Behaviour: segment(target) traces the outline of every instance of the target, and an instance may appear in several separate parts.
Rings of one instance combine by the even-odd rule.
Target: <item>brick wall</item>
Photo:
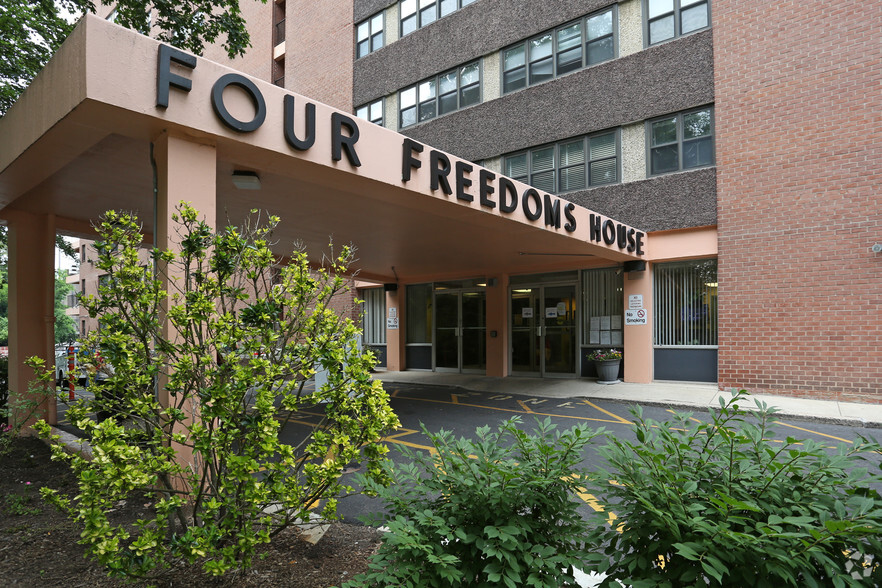
[[[854,2],[721,0],[713,4],[716,111],[719,248],[719,385],[744,387],[752,391],[847,401],[882,403],[882,255],[869,251],[873,243],[882,242],[882,41],[882,2]]]
[[[354,280],[349,280],[348,285],[348,290],[340,293],[333,297],[329,305],[330,309],[340,316],[350,318],[361,328],[362,322],[362,306],[356,303],[357,293]]]
[[[342,110],[351,112],[353,108],[352,98],[354,41],[352,0],[287,0],[286,53],[285,61],[286,77],[286,88]]]

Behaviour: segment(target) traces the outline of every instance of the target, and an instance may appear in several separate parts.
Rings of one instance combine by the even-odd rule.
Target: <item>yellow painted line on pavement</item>
[[[616,524],[617,516],[614,512],[606,510],[605,506],[599,502],[595,496],[587,492],[585,488],[576,489],[576,494],[590,507],[596,512],[607,512],[607,522],[611,527],[615,527],[618,532],[622,533],[623,523]]]
[[[457,402],[455,406],[475,408],[519,414],[529,414],[537,416],[545,416],[585,421],[620,424],[630,424],[630,422],[604,410],[592,405],[602,412],[615,418],[617,420],[604,419],[561,414],[545,413],[532,411],[528,409],[514,409],[482,405],[469,403]],[[453,405],[452,401],[443,400],[397,396],[398,399]]]
[[[520,400],[517,401],[517,402],[527,414],[536,414],[533,410],[526,406],[525,402]]]
[[[381,441],[382,442],[397,444],[427,451],[434,455],[437,451],[434,447],[415,443],[402,440],[401,437],[412,435],[417,433],[420,431],[404,428],[397,429],[395,434],[384,437]]]
[[[632,424],[632,422],[626,419],[606,410],[587,400],[583,400],[584,404],[588,405],[597,410],[612,417],[618,421],[614,421],[623,424]]]
[[[703,424],[704,422],[694,417],[689,417],[689,420],[691,420],[697,423]],[[666,409],[666,411],[672,414],[679,414],[675,411],[671,409]]]
[[[783,426],[788,427],[805,432],[820,436],[829,438],[849,444],[853,444],[854,442],[849,440],[838,437],[831,435],[792,425],[779,421],[775,421],[775,423]]]

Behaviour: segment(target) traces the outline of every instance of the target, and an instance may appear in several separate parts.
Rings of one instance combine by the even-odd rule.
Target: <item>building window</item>
[[[381,48],[384,46],[384,13],[380,12],[361,22],[356,25],[356,58],[360,58]]]
[[[433,325],[432,318],[433,314],[432,295],[432,284],[421,284],[417,285],[407,285],[406,290],[406,344],[432,344]]]
[[[478,61],[451,70],[402,90],[399,96],[400,113],[399,120],[399,128],[404,128],[479,103],[481,99],[480,86],[480,67]]]
[[[655,44],[708,27],[710,21],[709,0],[645,0],[645,13],[647,17],[647,33],[648,45]]]
[[[383,126],[384,122],[384,107],[383,98],[360,107],[356,109],[356,116],[373,123]]]
[[[383,288],[371,288],[363,291],[364,303],[364,317],[363,321],[364,333],[364,343],[367,345],[386,345],[385,306],[385,292]]]
[[[615,56],[614,21],[614,9],[611,8],[544,33],[506,49],[502,52],[503,70],[503,94],[531,85],[543,82],[576,70],[611,59]]]
[[[476,0],[400,0],[399,8],[401,23],[401,33],[402,37],[439,19],[452,13],[472,3]]]
[[[651,176],[713,165],[714,159],[713,109],[708,107],[698,110],[685,112],[648,121],[647,126],[649,137],[649,172]]]
[[[284,2],[275,2],[273,9],[273,27],[274,31],[273,36],[273,47],[277,46],[285,42],[286,7]]]
[[[653,315],[654,319],[654,345],[659,346],[675,347],[686,346],[716,346],[718,341],[717,304],[717,259],[657,264],[654,269]]]
[[[593,347],[621,347],[623,343],[623,316],[624,312],[623,275],[616,267],[587,270],[582,272],[582,345]]]
[[[562,193],[619,182],[619,131],[608,131],[601,133],[559,142],[555,144],[542,146],[504,157],[503,169],[507,176],[531,185],[540,190],[551,193]]]

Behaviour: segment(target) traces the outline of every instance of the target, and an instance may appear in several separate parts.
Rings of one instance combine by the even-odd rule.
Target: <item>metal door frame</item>
[[[482,374],[486,374],[486,341],[484,349],[484,369],[464,369],[463,364],[463,312],[463,295],[467,293],[478,293],[483,295],[484,301],[484,322],[483,327],[486,340],[486,323],[487,313],[486,309],[487,295],[485,288],[453,288],[436,291],[433,286],[433,326],[432,367],[433,371],[447,373]],[[439,293],[443,295],[457,295],[457,327],[455,327],[457,340],[457,359],[458,367],[437,367],[437,347],[439,343],[437,332],[439,326],[437,318],[438,305],[436,298]]]
[[[566,378],[579,377],[581,371],[580,366],[580,332],[581,326],[579,318],[581,314],[581,285],[579,280],[555,282],[532,282],[509,286],[507,299],[509,331],[508,344],[508,376],[521,377]],[[513,361],[514,347],[513,336],[514,330],[512,310],[512,292],[517,289],[526,289],[539,290],[539,309],[543,311],[545,303],[545,290],[548,288],[573,286],[575,304],[574,309],[574,371],[570,373],[547,373],[544,353],[540,353],[539,371],[517,372],[513,370]],[[547,334],[547,327],[544,312],[540,312],[538,317],[540,324],[537,328],[541,329],[540,340],[540,348],[545,350],[545,342]]]

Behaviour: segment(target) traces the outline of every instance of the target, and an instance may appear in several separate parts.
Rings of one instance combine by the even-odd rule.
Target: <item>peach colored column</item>
[[[508,299],[509,275],[501,275],[496,278],[496,285],[492,286],[488,285],[486,291],[487,301],[487,322],[486,326],[487,334],[487,363],[486,376],[505,377],[509,375],[509,336]],[[497,333],[495,338],[493,332]]]
[[[391,317],[392,308],[398,315],[398,329],[386,328],[386,346],[387,354],[386,367],[387,371],[401,371],[405,369],[405,345],[406,341],[405,332],[406,327],[404,306],[406,302],[404,286],[399,286],[398,291],[385,291],[386,301],[387,317]]]
[[[652,332],[653,326],[652,307],[653,303],[652,294],[652,264],[647,262],[646,271],[627,273],[624,282],[624,308],[629,310],[629,296],[634,295],[642,295],[643,305],[647,315],[646,325],[624,325],[624,381],[636,383],[650,383],[653,379],[653,345]]]
[[[157,248],[178,251],[177,236],[174,231],[175,225],[171,218],[178,203],[184,201],[190,203],[212,228],[216,228],[217,209],[216,196],[216,148],[212,145],[207,145],[176,137],[163,134],[154,143],[154,156],[157,172],[157,214],[155,231]],[[166,406],[170,403],[168,391],[164,388],[163,377],[159,379],[159,401]],[[192,453],[184,447],[176,446],[179,457],[185,463],[193,463]],[[162,327],[167,338],[174,339],[176,335],[170,331],[171,327],[167,324]],[[168,284],[165,289],[174,290]]]
[[[57,424],[55,397],[38,394],[27,394],[28,387],[35,378],[33,371],[23,363],[28,358],[34,356],[43,358],[48,368],[54,369],[54,254],[55,232],[54,217],[49,215],[36,215],[19,211],[5,212],[9,227],[8,236],[8,315],[9,379],[10,406],[14,406],[15,398],[29,398],[39,402],[36,412],[29,420],[29,424],[40,418],[46,419],[50,424]],[[16,420],[27,417],[29,409],[18,412]]]

